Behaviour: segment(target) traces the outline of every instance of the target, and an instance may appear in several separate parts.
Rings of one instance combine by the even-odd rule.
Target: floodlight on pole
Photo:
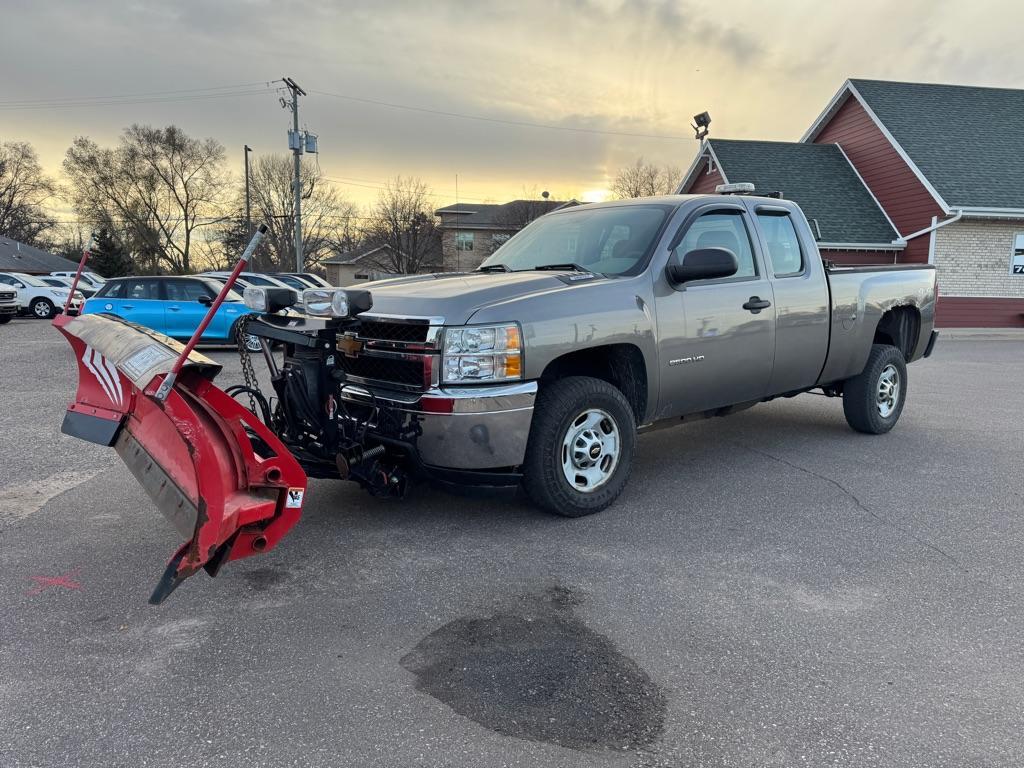
[[[694,116],[694,122],[691,126],[695,131],[695,138],[700,141],[708,135],[711,118],[709,112],[705,111]]]

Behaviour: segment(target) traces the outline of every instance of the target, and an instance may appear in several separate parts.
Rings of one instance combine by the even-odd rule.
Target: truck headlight
[[[520,328],[516,323],[496,326],[470,326],[458,328],[445,328],[442,364],[442,383],[469,383],[495,381],[517,380],[522,378],[522,344]]]

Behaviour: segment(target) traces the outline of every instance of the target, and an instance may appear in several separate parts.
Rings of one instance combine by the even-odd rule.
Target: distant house
[[[823,256],[841,263],[932,263],[937,267],[940,295],[936,321],[945,327],[1024,327],[1024,90],[851,79],[846,81],[799,142],[755,142],[706,139],[680,186],[678,192],[710,192],[719,183],[753,182],[759,191],[778,191],[802,205],[818,235]]]
[[[531,221],[551,211],[577,202],[569,202],[549,200],[515,200],[504,204],[459,203],[441,208],[435,212],[440,220],[443,264],[445,271],[468,271],[476,268],[502,244]]]
[[[323,262],[326,272],[326,279],[333,285],[345,287],[359,282],[385,278],[394,275],[385,268],[390,262],[390,256],[393,252],[392,246],[386,244],[369,246],[350,252],[341,253]]]
[[[21,272],[29,274],[44,275],[54,271],[73,271],[77,269],[77,263],[35,247],[24,244],[0,235],[0,271],[9,272]]]

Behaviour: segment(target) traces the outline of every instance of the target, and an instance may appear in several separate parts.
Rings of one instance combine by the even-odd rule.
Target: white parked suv
[[[13,286],[9,286],[5,284],[0,284],[0,324],[5,324],[9,322],[20,312],[20,305],[18,299],[18,292]]]
[[[106,282],[105,278],[92,271],[83,271],[80,278],[80,284],[84,283],[86,287],[94,291],[98,291],[101,286]],[[57,271],[49,273],[52,276],[73,280],[75,276],[76,272],[72,271]]]
[[[70,289],[51,286],[36,277],[21,272],[0,272],[0,286],[7,285],[16,289],[21,310],[39,318],[46,319],[63,310],[68,300]],[[70,311],[77,314],[84,302],[84,295],[77,289],[70,303]]]

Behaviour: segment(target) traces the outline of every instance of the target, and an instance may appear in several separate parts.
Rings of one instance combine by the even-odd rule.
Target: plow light
[[[288,308],[294,305],[297,299],[297,293],[290,288],[258,287],[250,286],[245,288],[243,295],[244,302],[247,307],[261,313],[274,313]]]
[[[303,302],[306,314],[321,317],[330,317],[345,318],[355,316],[372,308],[372,298],[370,292],[361,290],[348,290],[340,288],[332,289],[308,289],[303,292]]]

